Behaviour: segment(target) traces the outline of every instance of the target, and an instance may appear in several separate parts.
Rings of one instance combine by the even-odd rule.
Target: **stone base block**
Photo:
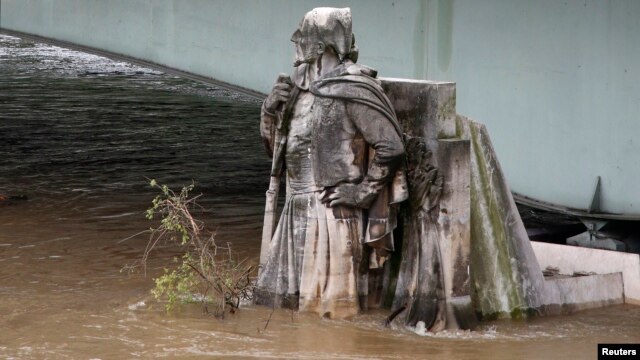
[[[541,310],[545,315],[552,315],[569,313],[582,310],[596,308],[624,303],[624,293],[622,272],[609,274],[572,277],[553,278],[545,280],[545,295],[544,304]]]
[[[640,255],[631,253],[626,253],[604,250],[537,242],[531,242],[534,251],[541,268],[553,267],[558,268],[560,274],[564,274],[571,275],[578,272],[583,273],[608,274],[620,272],[622,275],[624,298],[624,302],[627,303],[640,305]],[[594,291],[598,290],[594,287]]]
[[[447,305],[446,311],[447,317],[447,329],[461,329],[465,330],[470,329],[475,329],[478,324],[478,320],[474,311],[470,296],[459,296],[457,297],[452,297],[447,299]]]

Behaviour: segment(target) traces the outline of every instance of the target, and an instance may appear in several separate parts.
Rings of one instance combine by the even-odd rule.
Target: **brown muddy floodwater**
[[[640,307],[622,306],[523,322],[486,322],[475,332],[446,332],[432,336],[420,336],[408,330],[393,330],[382,327],[383,312],[370,313],[347,321],[323,320],[313,315],[276,311],[263,332],[271,309],[250,305],[222,321],[202,314],[198,305],[187,305],[169,314],[148,294],[156,277],[177,253],[174,249],[164,248],[155,253],[147,277],[122,273],[121,268],[140,257],[147,239],[143,236],[122,240],[150,226],[143,213],[154,195],[147,185],[147,177],[177,187],[195,181],[205,209],[200,215],[217,233],[217,242],[229,242],[242,255],[257,263],[264,195],[269,166],[258,136],[259,102],[241,96],[132,65],[6,36],[0,36],[0,194],[25,195],[29,198],[0,206],[0,359],[91,359],[249,357],[266,358],[431,359],[595,359],[597,342],[640,342]]]

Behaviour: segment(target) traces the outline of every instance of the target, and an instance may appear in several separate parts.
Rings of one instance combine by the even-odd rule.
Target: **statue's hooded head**
[[[323,7],[316,8],[306,13],[300,23],[298,28],[291,37],[291,41],[296,44],[296,56],[294,64],[296,67],[304,63],[310,63],[317,59],[329,46],[335,53],[341,63],[348,58],[355,62],[357,59],[357,49],[355,46],[355,38],[352,32],[352,20],[350,8],[334,8]]]

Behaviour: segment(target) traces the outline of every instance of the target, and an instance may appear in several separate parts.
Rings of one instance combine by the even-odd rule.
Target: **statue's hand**
[[[321,202],[328,205],[330,207],[341,205],[352,207],[369,208],[378,194],[366,183],[354,184],[345,183],[331,188],[326,188],[321,194]]]
[[[264,102],[263,106],[265,111],[272,114],[277,111],[280,104],[285,103],[289,100],[290,95],[293,85],[291,78],[286,74],[281,73],[278,77],[275,84],[272,89],[271,93],[267,97]]]

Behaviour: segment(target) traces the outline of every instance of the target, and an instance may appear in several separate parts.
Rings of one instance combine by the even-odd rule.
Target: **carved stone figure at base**
[[[373,69],[356,63],[358,54],[351,28],[351,13],[349,8],[316,8],[306,14],[291,39],[296,47],[295,68],[292,76],[280,75],[272,91],[263,104],[261,116],[261,132],[267,151],[273,158],[270,189],[267,194],[260,273],[255,294],[257,303],[315,312],[325,317],[340,318],[355,315],[367,307],[369,259],[379,260],[393,250],[392,232],[395,226],[395,204],[405,199],[407,195],[403,169],[404,153],[401,131],[391,104],[382,89]],[[277,193],[282,176],[286,182],[285,204],[276,227]]]

